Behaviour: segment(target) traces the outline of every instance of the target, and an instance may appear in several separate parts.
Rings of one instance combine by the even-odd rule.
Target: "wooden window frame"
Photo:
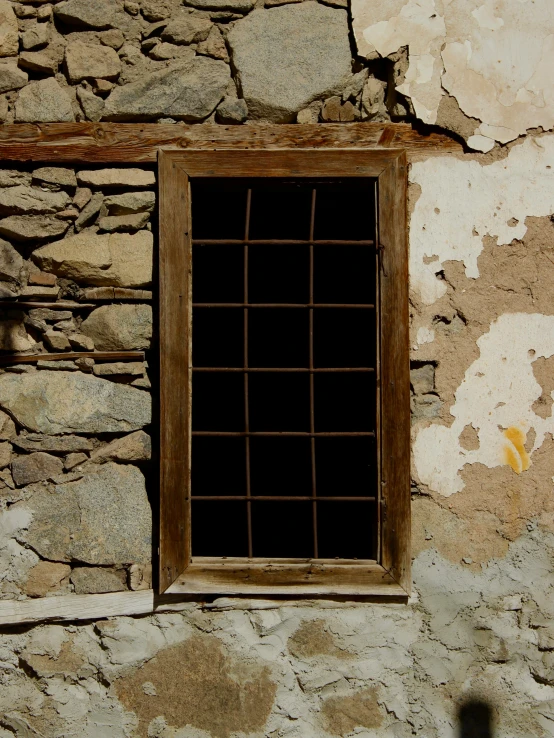
[[[408,315],[407,173],[406,150],[398,149],[303,148],[255,151],[239,148],[229,151],[161,150],[159,156],[160,227],[159,262],[160,298],[160,541],[159,590],[168,594],[195,595],[201,594],[315,596],[361,596],[406,597],[410,592],[410,433]],[[380,268],[379,285],[380,400],[377,407],[380,418],[380,499],[377,511],[380,519],[379,563],[308,560],[281,560],[191,557],[190,544],[191,509],[190,484],[192,371],[191,342],[192,308],[192,247],[190,201],[190,179],[203,177],[307,177],[364,177],[377,179]]]

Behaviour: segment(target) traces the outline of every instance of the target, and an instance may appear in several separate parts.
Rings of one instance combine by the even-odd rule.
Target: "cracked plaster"
[[[489,151],[496,142],[506,143],[534,128],[552,129],[554,122],[554,92],[551,75],[554,58],[554,4],[549,0],[413,0],[352,0],[353,29],[359,53],[370,58],[390,55],[407,46],[409,51],[409,68],[398,91],[410,98],[417,117],[427,124],[435,124],[442,96],[447,92],[454,97],[465,115],[481,122],[467,139],[469,147],[482,151]]]

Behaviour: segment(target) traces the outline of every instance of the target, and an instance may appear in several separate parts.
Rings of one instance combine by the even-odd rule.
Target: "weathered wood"
[[[146,358],[144,351],[124,351],[102,352],[84,351],[82,352],[48,353],[38,354],[4,354],[0,355],[0,365],[31,363],[39,361],[49,361],[72,360],[82,358],[91,358],[101,361],[120,361],[124,360],[135,361],[142,361]]]
[[[319,595],[372,593],[372,588],[395,585],[405,595],[410,590],[409,512],[409,410],[407,238],[406,215],[407,162],[405,152],[397,149],[376,148],[364,151],[340,150],[220,151],[163,151],[160,157],[161,214],[161,262],[160,271],[162,384],[166,398],[161,405],[162,428],[161,443],[162,474],[160,591],[194,593],[275,594],[291,591],[295,593],[312,592]],[[190,202],[188,177],[339,177],[352,176],[377,177],[379,190],[380,244],[385,248],[382,294],[381,329],[382,409],[382,485],[385,510],[382,525],[382,567],[355,568],[355,578],[348,566],[322,568],[310,564],[308,569],[263,567],[240,564],[232,568],[221,559],[216,562],[187,564],[190,559],[190,423],[191,330]],[[170,581],[180,574],[179,583],[168,589]]]
[[[228,177],[352,177],[378,177],[389,165],[392,157],[399,155],[400,151],[392,149],[372,149],[371,152],[347,149],[331,151],[323,149],[281,149],[283,150],[261,151],[213,151],[192,150],[186,151],[169,151],[163,153],[171,157],[191,178]]]
[[[242,148],[254,149],[293,148],[364,148],[382,146],[405,149],[409,154],[440,154],[462,151],[462,146],[447,136],[434,133],[424,136],[414,131],[409,124],[359,123],[348,124],[285,124],[281,125],[251,124],[242,126],[167,124],[113,123],[65,123],[5,125],[0,127],[0,158],[6,160],[60,162],[156,162],[159,148],[195,149]]]
[[[160,528],[159,555],[159,590],[163,593],[183,571],[190,560],[190,478],[192,363],[191,352],[192,300],[192,253],[190,201],[188,177],[170,153],[161,152],[159,159],[160,226],[159,253],[160,417]]]
[[[300,563],[264,562],[228,559],[211,559],[195,558],[177,581],[167,590],[166,594],[270,595],[305,596],[341,596],[348,595],[359,596],[406,597],[406,592],[383,567],[376,564],[359,565],[343,564]]]
[[[54,302],[38,301],[0,301],[0,310],[19,308],[44,308],[65,310],[72,309],[87,309],[98,307],[94,304],[90,303],[79,303],[72,301],[58,301]]]
[[[381,259],[380,282],[380,361],[381,433],[380,437],[381,463],[381,563],[408,593],[411,587],[410,526],[410,395],[409,362],[408,263],[407,224],[407,162],[405,152],[395,156],[379,178],[379,234]]]

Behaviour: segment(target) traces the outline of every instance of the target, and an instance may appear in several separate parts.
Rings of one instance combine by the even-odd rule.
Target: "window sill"
[[[339,597],[345,596],[390,598],[406,600],[409,595],[383,567],[372,561],[362,561],[341,563],[323,560],[256,560],[224,558],[199,558],[195,558],[184,572],[165,593],[169,595],[235,595]]]

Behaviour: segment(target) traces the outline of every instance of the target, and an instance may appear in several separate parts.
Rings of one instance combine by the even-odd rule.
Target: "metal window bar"
[[[193,372],[210,372],[219,373],[242,372],[244,376],[244,431],[192,431],[192,435],[198,437],[241,437],[245,439],[246,465],[246,495],[192,495],[193,501],[246,501],[247,515],[248,557],[253,559],[253,532],[251,503],[256,502],[312,502],[313,550],[315,559],[319,559],[318,526],[318,502],[349,502],[380,503],[380,476],[378,480],[378,496],[317,496],[316,451],[315,444],[316,438],[353,438],[357,437],[376,438],[379,455],[379,347],[377,347],[377,367],[314,368],[314,309],[353,309],[374,310],[377,329],[380,321],[377,303],[354,304],[350,303],[314,303],[314,247],[321,245],[376,247],[377,279],[376,289],[378,296],[380,257],[378,246],[378,224],[375,220],[375,240],[315,240],[314,235],[317,191],[315,186],[312,190],[310,214],[310,231],[308,240],[282,239],[249,240],[252,193],[252,187],[247,190],[244,239],[193,239],[192,243],[199,246],[218,245],[234,245],[243,247],[243,272],[244,286],[242,303],[193,303],[193,308],[235,308],[243,310],[243,367],[193,367]],[[354,432],[315,432],[315,373],[341,373],[376,373],[377,408],[376,431]],[[310,373],[310,432],[250,431],[249,404],[249,374],[258,372],[286,373],[291,372]],[[249,320],[249,310],[265,308],[309,309],[309,368],[290,367],[270,368],[248,366],[249,342],[248,338]],[[248,292],[249,268],[249,245],[307,245],[309,249],[309,303],[250,303]],[[251,495],[250,437],[310,438],[310,446],[312,495]],[[377,185],[375,185],[375,212],[377,216]],[[380,528],[380,512],[378,508],[377,530]]]

